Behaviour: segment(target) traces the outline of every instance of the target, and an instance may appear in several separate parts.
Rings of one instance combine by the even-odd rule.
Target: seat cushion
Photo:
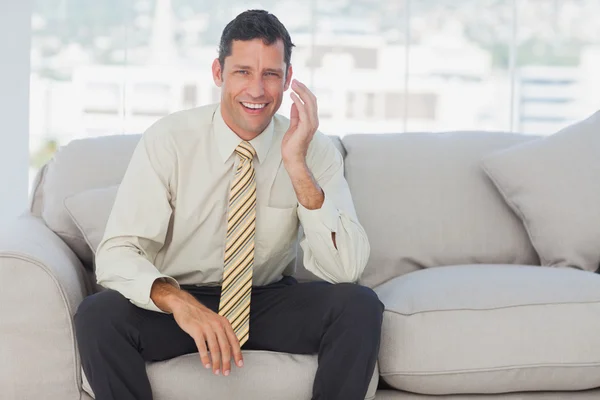
[[[345,175],[351,191],[359,220],[367,232],[371,246],[370,259],[359,283],[372,287],[403,274],[423,268],[462,264],[538,264],[539,260],[522,224],[481,169],[481,160],[484,155],[518,144],[537,139],[537,137],[505,133],[481,132],[450,132],[441,134],[427,133],[412,133],[389,135],[350,135],[342,138],[347,154],[345,161]]]
[[[166,361],[147,364],[147,370],[155,400],[213,399],[278,400],[310,400],[314,378],[317,367],[317,357],[313,355],[295,355],[275,352],[244,350],[244,368],[233,367],[230,376],[216,376],[202,366],[198,354],[189,354]],[[375,369],[365,400],[374,400],[379,378],[378,368]],[[93,397],[95,397],[83,372],[83,389]]]
[[[567,400],[596,400],[600,398],[600,389],[593,389],[591,390],[572,392],[523,392],[507,394],[500,394],[476,395],[470,394],[442,396],[422,395],[393,390],[379,390],[376,395],[376,400]]]
[[[385,307],[379,366],[382,379],[394,388],[422,394],[500,393],[526,391],[583,390],[600,386],[600,275],[575,269],[506,265],[466,265],[422,270],[394,279],[375,289]]]

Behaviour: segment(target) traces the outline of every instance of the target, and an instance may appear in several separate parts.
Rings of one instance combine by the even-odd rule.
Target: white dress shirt
[[[120,292],[134,304],[145,309],[161,311],[149,297],[154,280],[162,279],[172,284],[220,285],[222,281],[229,192],[238,160],[234,150],[242,140],[224,123],[219,105],[211,105],[175,113],[160,119],[145,132],[135,150],[118,191],[103,237],[96,254],[96,277],[100,285]],[[255,249],[253,286],[267,285],[293,273],[299,220],[304,230],[300,243],[304,251],[304,266],[321,279],[334,283],[356,281],[364,269],[370,252],[367,236],[357,219],[349,188],[343,174],[343,158],[327,136],[317,131],[308,149],[307,165],[326,196],[320,209],[308,210],[299,203],[281,156],[281,142],[290,120],[277,114],[266,129],[250,142],[257,152],[254,162],[257,190]],[[336,234],[337,250],[332,239],[332,233]]]

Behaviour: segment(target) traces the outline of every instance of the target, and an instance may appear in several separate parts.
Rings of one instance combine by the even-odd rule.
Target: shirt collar
[[[218,149],[224,163],[228,160],[242,140],[224,121],[221,112],[220,104],[216,109],[213,118],[214,134]],[[274,132],[274,121],[272,119],[267,128],[256,137],[249,142],[253,146],[256,151],[258,160],[261,164],[265,160],[271,145]]]

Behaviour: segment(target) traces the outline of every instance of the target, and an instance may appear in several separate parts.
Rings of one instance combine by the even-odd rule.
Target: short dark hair
[[[295,47],[291,40],[289,33],[285,27],[276,16],[264,10],[249,10],[240,14],[234,19],[226,25],[221,36],[219,48],[219,61],[222,69],[224,65],[225,58],[231,54],[232,50],[232,42],[235,40],[247,41],[255,39],[262,39],[265,45],[273,45],[277,40],[282,39],[284,46],[284,60],[288,68],[291,60],[292,47]]]

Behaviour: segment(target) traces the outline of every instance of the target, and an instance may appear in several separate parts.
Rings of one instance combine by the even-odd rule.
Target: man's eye
[[[244,70],[237,70],[239,71],[235,71],[239,74],[245,75],[248,74],[248,71]]]

